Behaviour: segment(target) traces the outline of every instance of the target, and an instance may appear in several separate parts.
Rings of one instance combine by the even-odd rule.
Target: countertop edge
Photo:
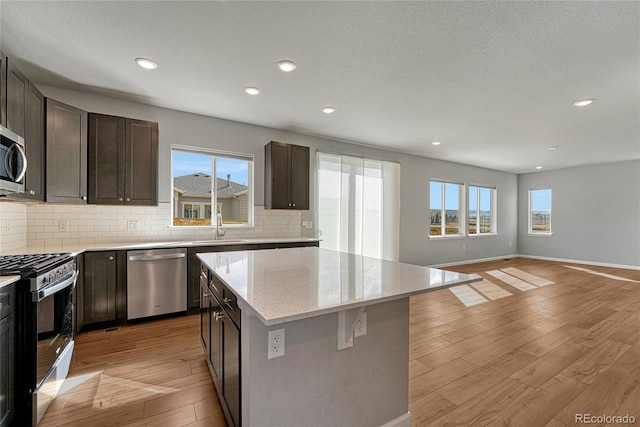
[[[320,238],[299,237],[299,238],[292,237],[280,238],[257,238],[202,241],[187,240],[183,241],[175,241],[131,242],[84,244],[80,244],[53,246],[25,246],[1,252],[0,256],[9,255],[35,254],[58,253],[69,253],[76,255],[86,252],[117,250],[163,249],[166,248],[177,248],[182,247],[191,248],[217,246],[260,244],[281,243],[312,242],[322,241]]]
[[[0,276],[0,288],[2,288],[18,281],[22,278],[18,275],[13,275],[11,276]]]

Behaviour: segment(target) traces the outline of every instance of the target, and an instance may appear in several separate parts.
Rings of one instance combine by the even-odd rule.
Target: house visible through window
[[[551,234],[551,189],[535,189],[529,190],[529,234]]]
[[[475,186],[469,186],[468,201],[468,235],[496,234],[495,205],[495,188]]]
[[[198,149],[172,147],[172,172],[173,184],[172,207],[173,217],[172,226],[215,226],[217,213],[222,214],[222,225],[251,225],[253,202],[252,192],[253,156],[215,152]]]
[[[464,231],[461,220],[461,205],[462,185],[460,184],[437,181],[430,181],[430,236],[449,236],[462,235]]]

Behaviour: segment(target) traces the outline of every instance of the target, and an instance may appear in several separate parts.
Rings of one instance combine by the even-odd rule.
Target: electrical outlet
[[[139,221],[135,220],[130,220],[128,221],[127,222],[127,230],[137,230],[139,227]]]
[[[292,228],[292,222],[293,221],[289,220],[287,222],[287,228]]]
[[[302,221],[302,227],[306,229],[311,229],[312,227],[312,221]]]
[[[10,232],[11,230],[11,224],[8,220],[6,223],[6,232]]]
[[[68,228],[69,224],[68,220],[61,220],[63,221],[59,221],[59,231],[62,232],[68,232]]]
[[[367,331],[366,314],[367,314],[364,310],[356,319],[355,323],[354,336],[358,337],[366,335]]]
[[[273,330],[268,332],[268,359],[272,359],[278,357],[284,356],[285,352],[285,329],[279,329],[277,330]]]
[[[466,250],[466,244],[465,246],[463,243],[462,248],[463,251]]]

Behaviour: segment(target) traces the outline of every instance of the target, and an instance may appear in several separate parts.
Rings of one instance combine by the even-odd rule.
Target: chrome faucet
[[[219,211],[216,216],[216,240],[225,235],[225,231],[222,227],[222,215]]]

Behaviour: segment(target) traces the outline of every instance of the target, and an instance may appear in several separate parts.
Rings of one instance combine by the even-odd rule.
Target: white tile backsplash
[[[53,245],[133,242],[154,241],[202,240],[215,238],[215,228],[192,228],[170,227],[172,217],[170,203],[161,203],[156,207],[124,207],[91,205],[81,206],[41,204],[26,205],[2,202],[0,206],[0,249],[8,250],[30,245],[47,247]],[[273,210],[266,210],[261,206],[254,206],[254,227],[224,227],[226,239],[243,238],[272,238],[289,237],[293,238],[302,236],[301,211]],[[59,221],[68,221],[68,232],[59,232]],[[138,221],[138,229],[127,230],[128,221]],[[6,221],[10,222],[10,232],[7,232]]]

